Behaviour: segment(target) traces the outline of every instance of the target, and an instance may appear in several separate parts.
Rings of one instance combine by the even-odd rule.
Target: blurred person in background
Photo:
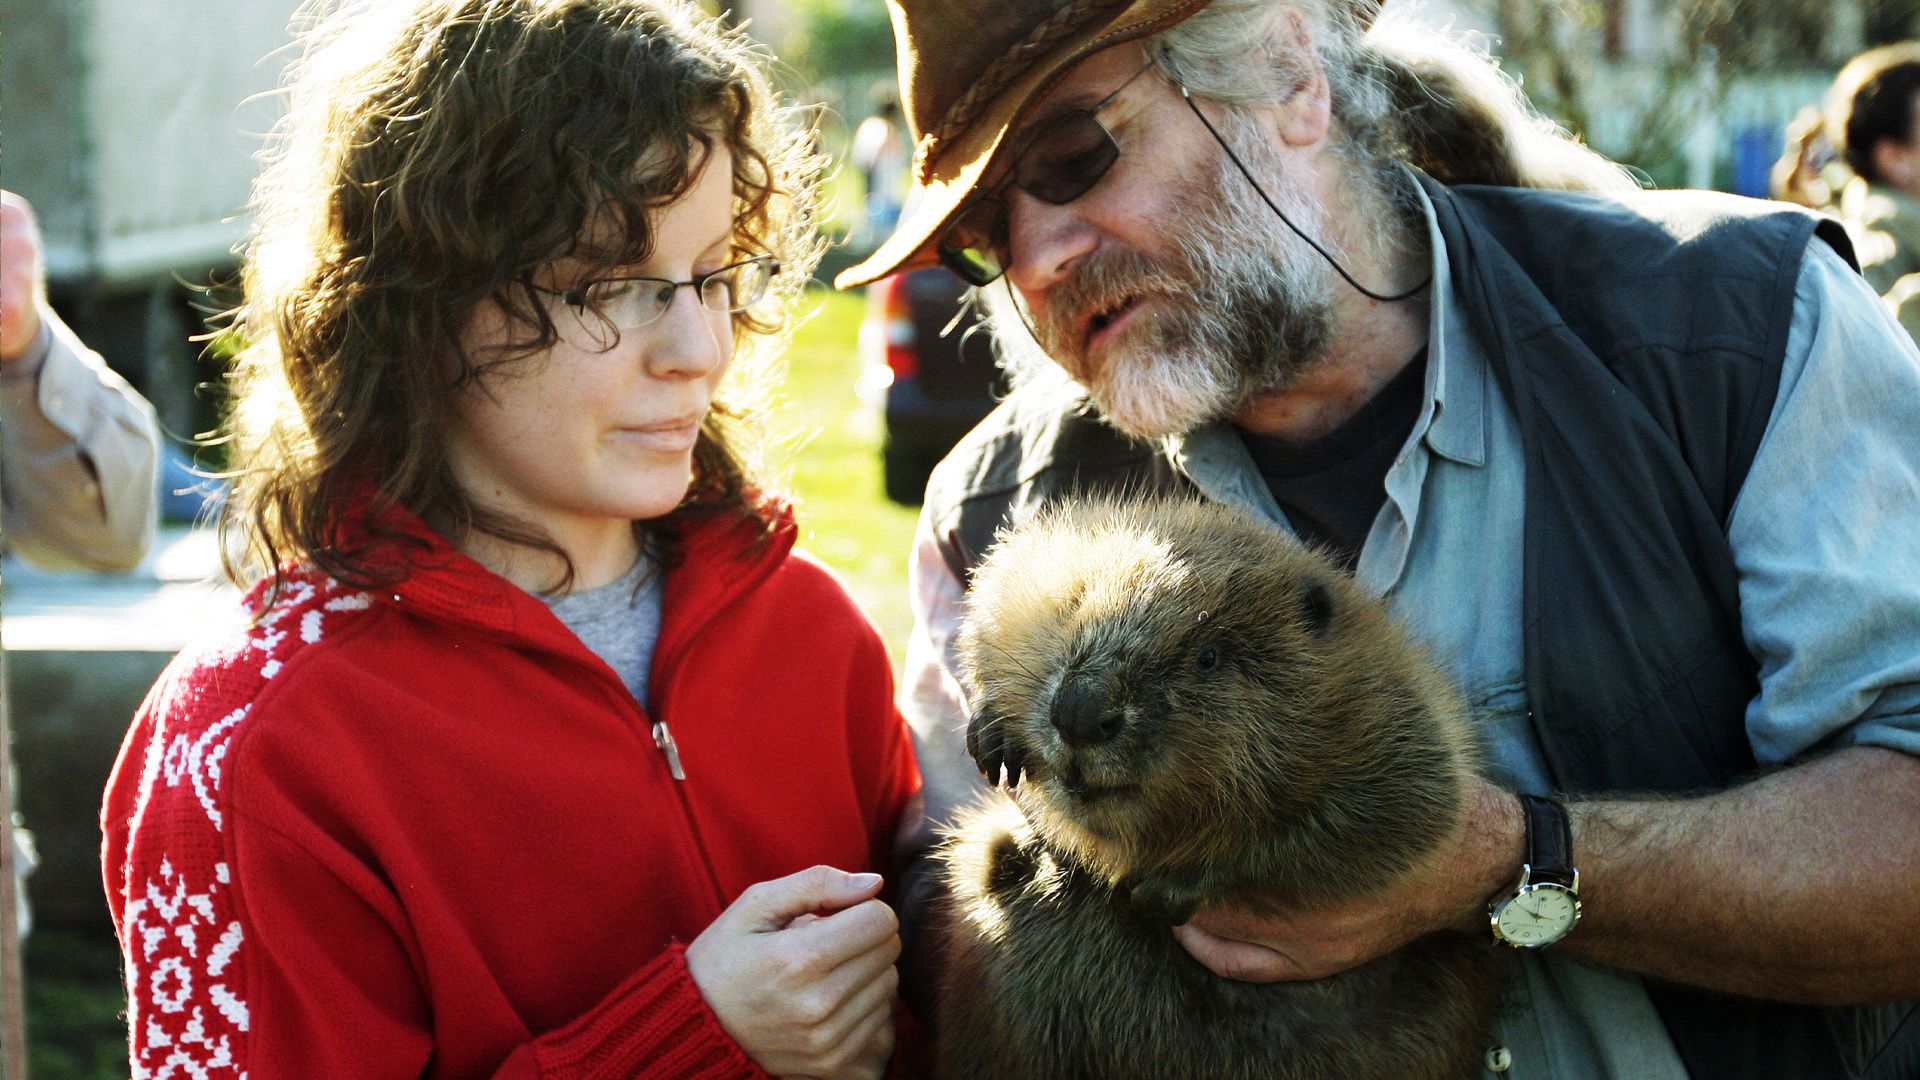
[[[896,1050],[896,921],[881,893],[895,835],[919,782],[883,642],[830,573],[796,550],[791,510],[766,484],[754,404],[822,243],[812,230],[820,165],[797,114],[774,101],[757,51],[690,3],[667,0],[366,0],[310,19],[279,137],[255,193],[234,416],[235,483],[222,517],[232,575],[261,574],[246,602],[251,624],[176,657],[136,716],[105,794],[103,870],[125,962],[133,1074],[232,1077],[877,1077]]]
[[[857,126],[848,155],[862,176],[865,191],[860,241],[865,247],[877,244],[891,232],[902,210],[909,181],[910,152],[909,137],[902,124],[897,94],[890,82],[881,82],[872,91],[873,111]]]
[[[1916,140],[1916,106],[1920,106],[1920,43],[1906,42],[1874,48],[1853,59],[1840,71],[1829,94],[1825,132],[1840,149],[1852,175],[1842,183],[1836,207],[1853,235],[1863,270],[1907,332],[1920,342],[1920,140]]]
[[[153,408],[94,352],[82,343],[47,304],[39,228],[30,205],[14,192],[0,192],[0,495],[4,500],[4,534],[10,548],[47,568],[125,571],[135,567],[153,541],[156,525],[156,464],[159,441]]]
[[[891,0],[905,101],[918,139],[917,205],[872,258],[837,278],[843,287],[938,260],[983,290],[1016,387],[933,473],[910,566],[915,612],[903,693],[936,821],[980,792],[953,645],[970,574],[1006,522],[1049,501],[1091,492],[1186,492],[1235,507],[1341,557],[1453,673],[1485,734],[1485,779],[1443,850],[1392,889],[1345,904],[1278,912],[1207,906],[1170,934],[1216,975],[1256,981],[1322,980],[1438,931],[1479,935],[1510,949],[1515,975],[1488,1064],[1511,1080],[1792,1080],[1920,1077],[1920,529],[1920,356],[1855,269],[1840,224],[1795,207],[1704,192],[1648,192],[1537,117],[1489,59],[1362,0]],[[1223,665],[1259,639],[1194,636]],[[1161,749],[1117,719],[1118,748],[1150,755]]]
[[[1920,138],[1916,138],[1916,106],[1920,104],[1920,42],[1903,42],[1870,49],[1849,61],[1841,70],[1829,92],[1826,129],[1830,140],[1853,174],[1839,193],[1838,209],[1853,236],[1861,267],[1876,291],[1885,296],[1902,276],[1920,270]]]
[[[13,192],[0,190],[0,543],[45,568],[117,572],[133,569],[151,545],[156,531],[158,430],[152,406],[76,337],[46,302],[44,265],[38,223],[29,202]],[[36,863],[30,835],[23,827],[10,830],[15,872],[21,883]],[[20,934],[32,925],[23,887],[16,892]]]

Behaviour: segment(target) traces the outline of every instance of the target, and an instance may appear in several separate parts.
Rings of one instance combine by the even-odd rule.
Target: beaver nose
[[[1050,716],[1051,721],[1068,745],[1078,748],[1095,746],[1110,740],[1119,732],[1124,723],[1123,715],[1095,680],[1079,677],[1071,678],[1062,685],[1054,699]]]

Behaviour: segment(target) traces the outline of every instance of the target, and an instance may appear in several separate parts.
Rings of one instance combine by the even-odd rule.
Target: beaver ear
[[[1335,602],[1332,592],[1325,583],[1315,582],[1308,585],[1303,592],[1303,618],[1307,628],[1315,637],[1324,636],[1330,627],[1335,611]]]

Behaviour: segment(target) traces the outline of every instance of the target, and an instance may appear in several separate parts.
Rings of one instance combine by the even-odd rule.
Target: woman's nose
[[[667,308],[648,330],[648,340],[645,344],[644,359],[650,374],[657,378],[701,378],[726,362],[731,346],[731,313],[713,311],[702,303],[699,293],[689,286],[676,290]]]

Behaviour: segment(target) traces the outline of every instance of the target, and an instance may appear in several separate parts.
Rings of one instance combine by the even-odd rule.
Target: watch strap
[[[1520,793],[1526,829],[1526,860],[1532,881],[1546,880],[1570,887],[1576,878],[1573,866],[1570,817],[1564,804],[1555,798]]]

